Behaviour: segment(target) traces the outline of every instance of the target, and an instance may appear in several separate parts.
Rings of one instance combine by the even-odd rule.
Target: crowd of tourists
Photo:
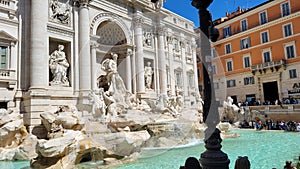
[[[286,122],[282,120],[283,121],[273,121],[270,119],[269,119],[264,122],[264,123],[260,120],[247,122],[246,120],[242,121],[240,125],[240,128],[254,128],[258,130],[263,130],[261,129],[268,130],[278,130],[291,131],[295,131],[300,132],[300,123],[294,121],[290,121]]]
[[[251,99],[253,100],[247,100],[244,102],[240,101],[236,103],[233,104],[235,104],[239,107],[244,106],[252,106],[269,105],[278,105],[282,106],[284,104],[299,104],[299,101],[297,99],[291,98],[286,98],[281,101],[277,99],[278,100],[272,100],[274,101],[268,100],[267,100],[263,102],[262,102],[259,100]]]

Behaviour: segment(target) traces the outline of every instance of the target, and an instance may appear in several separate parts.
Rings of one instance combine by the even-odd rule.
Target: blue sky
[[[235,11],[240,5],[243,9],[247,8],[251,8],[264,2],[269,1],[267,0],[214,0],[212,4],[208,8],[212,14],[213,20],[225,16],[226,11],[230,12],[228,13]],[[191,5],[191,0],[167,0],[164,4],[164,8],[165,8],[188,19],[194,22],[195,23],[195,27],[199,27],[199,21],[198,10]]]

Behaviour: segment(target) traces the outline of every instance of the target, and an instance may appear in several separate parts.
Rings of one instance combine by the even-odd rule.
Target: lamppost
[[[216,127],[220,120],[218,109],[218,105],[215,98],[215,93],[213,83],[213,78],[211,60],[211,49],[210,40],[214,42],[218,39],[219,33],[217,29],[213,27],[211,14],[207,9],[209,5],[214,1],[212,0],[193,0],[191,5],[199,10],[200,21],[201,39],[201,54],[203,70],[204,99],[203,114],[203,119],[207,126],[207,128],[205,131],[205,145],[206,151],[202,153],[200,158],[200,162],[202,169],[229,169],[229,165],[230,161],[228,158],[227,154],[221,151],[221,144],[222,140],[220,136],[220,130]],[[190,165],[186,163],[186,166]]]
[[[215,42],[219,36],[218,30],[213,27],[211,14],[207,9],[209,5],[214,1],[212,0],[193,0],[191,5],[199,10],[200,22],[200,28],[202,33],[201,38],[201,51],[203,71],[204,98],[203,115],[203,119],[207,126],[207,128],[205,131],[205,145],[206,151],[201,154],[200,161],[201,166],[199,166],[198,160],[190,156],[186,161],[185,166],[179,168],[188,169],[229,169],[229,165],[230,161],[228,158],[227,154],[221,151],[221,144],[222,140],[220,136],[220,130],[216,128],[217,125],[220,121],[218,110],[218,105],[216,101],[213,83],[213,79],[211,63],[211,49],[210,40]],[[163,0],[151,0],[152,3],[159,4]]]

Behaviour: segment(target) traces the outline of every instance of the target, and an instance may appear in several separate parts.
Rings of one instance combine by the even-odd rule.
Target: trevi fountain
[[[118,54],[111,54],[111,58],[105,59],[101,65],[101,69],[105,73],[98,77],[98,89],[90,92],[89,97],[90,104],[85,107],[86,111],[90,115],[82,117],[80,112],[75,105],[64,105],[49,109],[40,114],[42,121],[43,134],[36,136],[27,132],[26,128],[23,123],[22,114],[9,109],[1,109],[0,114],[0,131],[1,135],[0,139],[0,160],[30,160],[30,166],[33,168],[75,168],[78,164],[90,161],[99,162],[99,166],[108,166],[118,164],[138,158],[138,154],[142,148],[149,147],[166,147],[170,148],[187,144],[195,140],[203,139],[203,132],[206,127],[202,123],[202,107],[203,101],[199,95],[197,103],[190,107],[184,107],[182,97],[179,93],[175,98],[162,94],[158,98],[144,99],[140,99],[131,93],[126,89],[122,79],[118,73],[116,62]],[[62,58],[59,62],[65,62],[58,67],[50,65],[54,72],[57,71],[57,75],[51,83],[68,83],[64,76],[64,66],[67,66],[66,61]],[[147,78],[151,78],[152,74],[150,68],[150,77],[145,78],[147,88]],[[146,90],[153,90],[149,88]]]

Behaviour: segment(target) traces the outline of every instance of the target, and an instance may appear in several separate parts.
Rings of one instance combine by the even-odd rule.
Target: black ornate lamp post
[[[220,121],[218,110],[218,105],[215,99],[215,95],[213,83],[213,78],[211,64],[211,49],[210,40],[214,42],[216,41],[219,35],[218,30],[213,27],[211,14],[207,9],[209,5],[214,1],[212,0],[193,0],[191,5],[199,10],[200,21],[201,39],[201,49],[203,72],[204,98],[203,114],[203,118],[208,128],[205,131],[205,145],[206,151],[201,154],[200,161],[201,167],[204,169],[229,169],[229,165],[230,161],[225,153],[221,151],[221,144],[222,140],[220,136],[220,130],[215,127]],[[188,160],[187,160],[185,168],[189,169],[189,164],[187,164]]]
[[[218,30],[213,27],[212,22],[212,18],[210,13],[207,9],[209,5],[214,1],[212,0],[193,0],[191,5],[199,10],[200,22],[200,28],[202,33],[201,38],[201,50],[203,69],[204,96],[203,117],[204,122],[209,126],[205,131],[205,143],[206,151],[201,154],[200,162],[201,168],[197,159],[190,157],[186,160],[185,166],[179,168],[188,169],[229,169],[229,160],[227,154],[221,151],[221,144],[222,140],[220,136],[220,130],[215,127],[220,121],[218,110],[218,105],[215,99],[215,94],[213,86],[213,78],[211,64],[211,47],[209,39],[214,42],[216,41],[219,35]],[[161,2],[161,0],[151,0],[151,2],[156,4]]]

